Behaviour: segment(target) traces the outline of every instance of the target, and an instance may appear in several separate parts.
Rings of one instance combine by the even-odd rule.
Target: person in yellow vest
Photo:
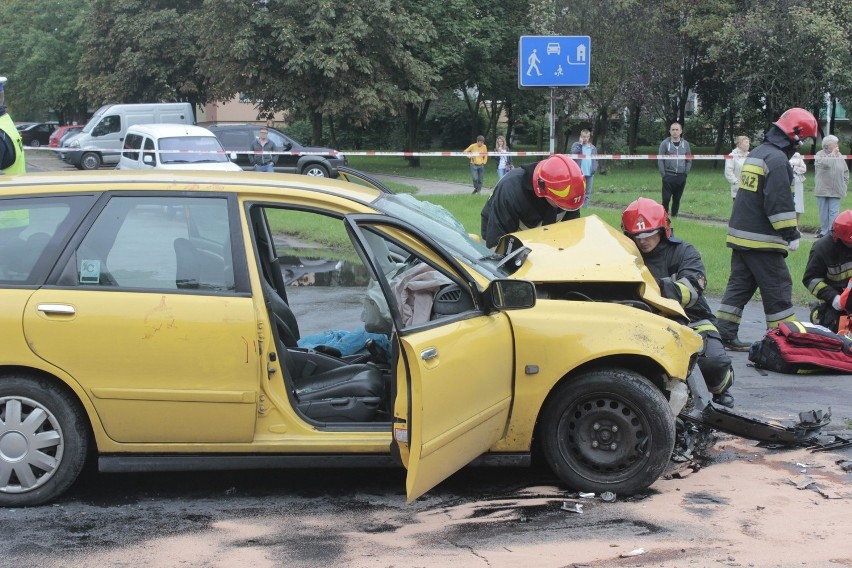
[[[6,111],[4,86],[7,81],[7,77],[0,77],[0,174],[16,174],[25,172],[25,162],[22,139],[15,126],[11,117]]]
[[[483,182],[484,172],[484,167],[488,160],[487,152],[488,150],[484,142],[484,136],[478,135],[475,143],[467,147],[463,152],[469,156],[472,179],[474,188],[472,193],[477,195],[481,191]]]

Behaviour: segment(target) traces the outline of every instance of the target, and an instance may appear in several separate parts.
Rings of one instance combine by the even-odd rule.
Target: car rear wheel
[[[304,168],[302,174],[313,177],[329,177],[329,173],[326,167],[317,163],[313,163],[315,164],[310,164]]]
[[[78,477],[84,465],[88,447],[87,429],[83,413],[76,401],[50,381],[23,376],[0,377],[0,506],[11,507],[39,505],[54,499],[68,489]]]
[[[80,169],[87,170],[97,170],[101,165],[101,158],[98,154],[91,152],[86,152],[81,158],[80,165]]]
[[[558,477],[569,486],[578,490],[597,492],[608,491],[628,495],[645,490],[661,475],[667,466],[675,443],[675,420],[667,401],[662,392],[643,376],[625,369],[610,368],[590,371],[560,385],[544,406],[540,435],[545,458]]]
[[[38,139],[35,139],[31,140],[29,145],[32,147],[36,148],[40,147],[40,142]]]

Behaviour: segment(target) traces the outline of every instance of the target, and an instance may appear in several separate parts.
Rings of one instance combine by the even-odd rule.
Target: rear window
[[[52,266],[65,243],[94,198],[90,196],[62,196],[0,200],[0,284],[36,284],[43,280]]]

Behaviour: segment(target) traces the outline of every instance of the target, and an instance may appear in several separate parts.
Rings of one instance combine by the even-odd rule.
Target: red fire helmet
[[[533,188],[536,195],[543,198],[547,198],[555,205],[565,210],[572,211],[579,209],[583,204],[585,199],[585,177],[576,162],[558,153],[540,162],[536,167],[533,174]]]
[[[622,214],[622,229],[625,234],[633,238],[647,238],[662,229],[666,238],[670,238],[672,234],[670,219],[663,206],[651,199],[642,197],[630,203]]]
[[[784,112],[774,124],[783,130],[790,140],[797,145],[801,145],[806,138],[816,138],[818,131],[818,123],[814,116],[806,110],[801,108],[791,108]]]

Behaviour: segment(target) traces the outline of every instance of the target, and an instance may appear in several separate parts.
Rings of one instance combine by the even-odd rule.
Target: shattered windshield
[[[505,277],[508,273],[498,266],[499,257],[495,257],[493,252],[482,243],[475,241],[456,218],[443,207],[429,202],[419,200],[409,194],[385,194],[371,204],[382,212],[402,220],[418,228],[440,243],[450,252],[474,268],[488,278]]]

